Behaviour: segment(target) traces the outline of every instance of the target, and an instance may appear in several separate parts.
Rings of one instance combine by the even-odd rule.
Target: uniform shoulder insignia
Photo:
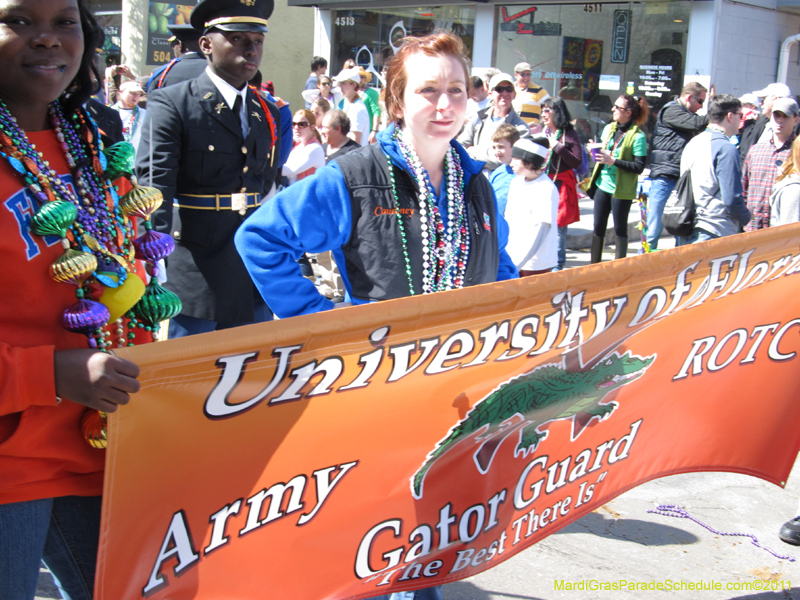
[[[213,97],[214,94],[211,92],[207,92],[203,97],[203,99],[207,100]]]
[[[258,121],[261,121],[261,116],[257,111],[253,111],[252,114],[252,116],[258,119]]]
[[[221,111],[227,105],[223,102],[219,102],[215,107],[216,112],[220,115]]]
[[[256,106],[260,106],[260,104],[258,100],[254,98],[251,98],[251,102],[253,102]]]

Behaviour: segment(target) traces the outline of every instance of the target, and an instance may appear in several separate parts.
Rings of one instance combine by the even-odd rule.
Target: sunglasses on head
[[[309,122],[305,121],[300,121],[302,122],[293,122],[293,127],[297,127],[302,129],[306,128],[310,125]]]
[[[513,86],[495,86],[494,90],[499,93],[512,93],[514,90]]]

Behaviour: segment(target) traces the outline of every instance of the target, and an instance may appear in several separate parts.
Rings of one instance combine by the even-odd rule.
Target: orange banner
[[[96,597],[101,600],[219,598],[309,600],[361,598],[455,581],[490,568],[631,488],[656,477],[691,471],[735,471],[783,485],[800,447],[800,431],[785,424],[800,420],[798,352],[800,348],[800,224],[536,277],[346,309],[127,349],[120,354],[141,366],[142,391],[111,417]]]

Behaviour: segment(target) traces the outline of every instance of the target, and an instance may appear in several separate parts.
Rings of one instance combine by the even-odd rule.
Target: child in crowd
[[[551,271],[557,264],[558,243],[557,220],[559,193],[554,183],[543,171],[542,167],[547,159],[549,145],[546,138],[537,138],[533,140],[520,139],[513,146],[511,152],[511,167],[516,174],[509,187],[507,204],[504,213],[510,229],[507,250],[512,260],[518,268],[520,276],[535,275]]]
[[[496,198],[497,212],[502,215],[505,211],[510,183],[516,177],[510,166],[512,146],[520,139],[520,131],[512,125],[504,123],[500,125],[492,136],[492,147],[495,157],[501,164],[489,176],[490,183],[495,193]]]

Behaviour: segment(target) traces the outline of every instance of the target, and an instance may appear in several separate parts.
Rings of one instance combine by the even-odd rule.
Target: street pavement
[[[779,541],[778,531],[783,522],[795,516],[800,496],[800,458],[796,463],[785,489],[746,475],[726,473],[697,473],[665,477],[634,488],[528,549],[482,574],[444,586],[444,600],[628,600],[667,599],[686,600],[800,600],[800,548]],[[588,264],[592,229],[592,201],[581,200],[581,221],[569,227],[567,265],[570,269]],[[61,598],[48,572],[43,568],[36,600]],[[639,253],[638,208],[632,207],[629,228],[629,256]],[[676,505],[697,521],[649,512],[661,505]],[[614,245],[605,248],[604,261],[614,258]],[[595,588],[616,583],[619,589],[613,592]],[[669,237],[660,246],[671,249],[675,242]],[[271,598],[268,589],[259,597],[268,600],[291,600]],[[656,588],[660,582],[663,589],[642,590],[641,583]],[[756,537],[761,547],[754,546],[747,535]],[[622,582],[637,582],[636,590]],[[768,549],[787,558],[777,558]],[[613,244],[611,231],[606,239]],[[797,425],[786,424],[795,431]]]

